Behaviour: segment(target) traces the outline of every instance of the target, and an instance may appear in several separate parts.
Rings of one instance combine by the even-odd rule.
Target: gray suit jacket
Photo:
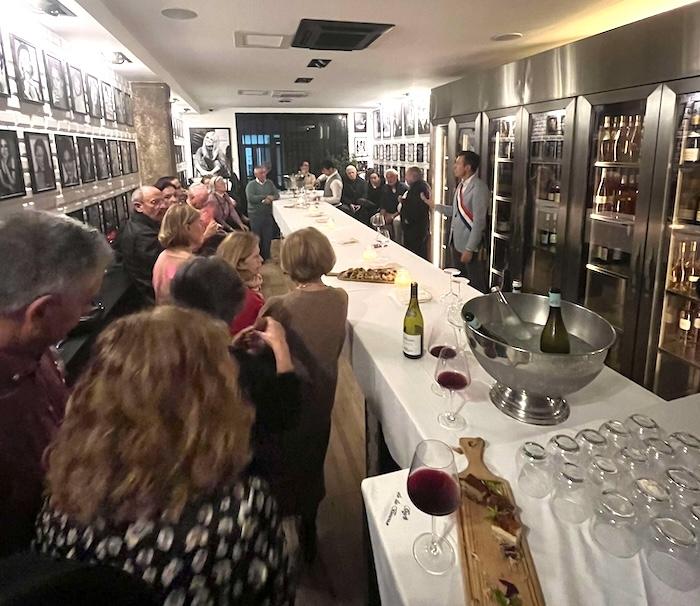
[[[451,239],[457,251],[462,252],[466,250],[477,252],[482,244],[483,234],[486,228],[490,194],[488,186],[476,176],[465,187],[463,197],[466,205],[473,215],[473,225],[471,232],[459,213],[458,205],[453,200],[451,234]]]

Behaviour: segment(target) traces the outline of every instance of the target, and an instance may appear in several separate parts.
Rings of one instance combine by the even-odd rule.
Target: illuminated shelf
[[[586,268],[591,271],[614,278],[627,280],[629,276],[622,273],[602,266],[594,263],[587,263]]]
[[[635,217],[632,215],[613,213],[608,214],[596,213],[590,213],[590,219],[592,220],[625,226],[633,226],[635,222]]]
[[[505,234],[497,232],[493,232],[493,237],[496,238],[507,241],[511,238],[510,234]]]
[[[700,368],[700,357],[697,356],[700,354],[700,346],[695,346],[691,344],[686,345],[681,340],[666,340],[663,344],[659,346],[659,351],[667,354],[684,363],[696,368]]]
[[[639,169],[639,162],[599,162],[595,162],[595,166],[599,168],[622,168]]]

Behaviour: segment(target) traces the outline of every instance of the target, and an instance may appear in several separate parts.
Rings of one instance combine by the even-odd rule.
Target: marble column
[[[141,178],[144,185],[153,184],[159,177],[176,174],[170,99],[170,87],[164,83],[138,82],[131,82],[134,111],[134,123],[137,140]]]

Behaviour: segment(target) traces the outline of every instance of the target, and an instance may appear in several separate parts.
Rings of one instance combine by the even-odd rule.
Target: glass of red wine
[[[413,543],[413,555],[420,566],[431,574],[440,575],[445,573],[454,565],[456,558],[454,550],[447,539],[438,535],[436,527],[436,517],[448,515],[459,509],[461,494],[457,471],[452,450],[448,445],[440,441],[428,439],[421,442],[417,445],[413,458],[407,482],[407,492],[414,505],[421,511],[431,516],[431,532],[419,535]]]
[[[449,393],[449,410],[440,414],[438,418],[439,424],[443,427],[454,430],[463,430],[466,426],[466,420],[459,414],[466,401],[463,393],[471,383],[471,377],[465,351],[459,348],[443,348],[439,353],[434,376],[435,382],[440,389]],[[462,395],[461,402],[458,408],[454,411],[454,395],[456,391]]]

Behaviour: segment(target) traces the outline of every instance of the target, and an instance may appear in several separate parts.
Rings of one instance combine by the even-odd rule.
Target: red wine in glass
[[[456,357],[457,353],[453,346],[445,345],[435,345],[430,348],[430,354],[437,358],[441,356],[446,359]]]
[[[460,488],[451,475],[441,470],[428,468],[419,468],[409,475],[407,486],[408,495],[415,506],[426,514],[434,516],[444,516],[456,511],[460,503]]]
[[[459,413],[466,400],[462,396],[462,403],[455,412],[453,403],[455,392],[462,392],[471,384],[471,375],[464,350],[458,348],[447,351],[444,347],[439,355],[434,375],[434,388],[443,391],[447,390],[449,394],[449,410],[440,414],[437,419],[440,425],[448,429],[461,430],[466,427],[466,421]]]
[[[451,391],[456,391],[464,389],[470,384],[467,376],[455,371],[447,370],[439,373],[437,377],[437,381],[440,386]]]

